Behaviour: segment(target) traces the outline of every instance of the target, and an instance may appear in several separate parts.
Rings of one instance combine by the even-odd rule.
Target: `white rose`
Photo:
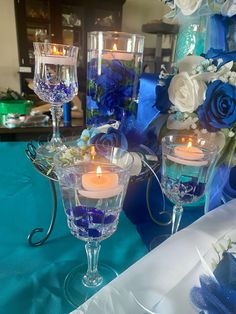
[[[173,77],[170,84],[168,91],[170,101],[175,105],[176,109],[182,112],[187,112],[191,113],[195,111],[203,102],[205,97],[205,93],[207,86],[203,81],[194,79],[186,72],[181,72]]]
[[[190,15],[194,13],[200,6],[202,2],[202,0],[175,0],[174,2],[177,7],[179,7],[179,8],[184,15]]]

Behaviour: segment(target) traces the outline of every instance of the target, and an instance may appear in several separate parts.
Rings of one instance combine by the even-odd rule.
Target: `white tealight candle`
[[[116,59],[114,60],[127,61],[131,61],[133,58],[133,53],[116,52],[114,52],[110,51],[112,52],[108,52],[104,54],[103,54],[102,58],[106,60],[112,60]]]
[[[65,56],[57,55],[50,55],[46,56],[41,56],[37,59],[39,59],[39,63],[47,64],[62,65],[66,65],[71,66],[69,65],[74,65],[74,58]]]
[[[76,60],[72,57],[64,55],[62,51],[58,51],[56,47],[54,45],[53,48],[51,52],[52,53],[45,56],[40,56],[39,58],[39,62],[42,63],[47,64],[62,65],[66,65],[71,66],[69,65],[74,65],[75,61]]]
[[[124,52],[118,51],[117,46],[118,45],[114,44],[112,50],[113,51],[108,51],[104,53],[103,52],[102,58],[108,60],[112,60],[114,59],[124,61],[131,61],[133,58],[134,57],[133,53]]]
[[[207,164],[208,163],[204,158],[204,154],[202,150],[199,148],[194,146],[193,147],[191,142],[189,142],[188,145],[184,146],[176,146],[174,149],[174,156],[168,155],[167,156],[168,159],[177,163],[186,165],[191,166],[203,166]]]
[[[119,184],[118,174],[108,171],[102,172],[102,170],[100,166],[98,166],[96,172],[89,172],[82,175],[82,182],[83,190],[78,191],[82,196],[95,199],[102,199],[116,196],[118,194],[123,190],[123,186]]]
[[[188,144],[187,146],[179,146],[175,147],[175,152],[176,156],[189,160],[196,160],[203,159],[204,155],[201,149],[198,148],[194,146]],[[191,143],[190,141],[189,143]]]

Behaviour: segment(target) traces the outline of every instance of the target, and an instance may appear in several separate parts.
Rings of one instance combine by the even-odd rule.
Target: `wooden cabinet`
[[[87,40],[87,32],[98,30],[111,30],[120,31],[121,27],[122,11],[122,7],[126,0],[15,0],[15,8],[18,43],[20,67],[20,73],[21,91],[27,94],[33,93],[28,87],[28,80],[33,78],[34,64],[33,41],[39,41],[43,42],[46,41],[71,45],[75,45],[80,47],[79,56],[78,75],[80,91],[85,91],[86,87],[86,62]]]

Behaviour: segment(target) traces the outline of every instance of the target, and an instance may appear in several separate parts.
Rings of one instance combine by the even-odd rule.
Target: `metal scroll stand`
[[[37,159],[37,152],[36,148],[32,142],[27,144],[27,148],[25,150],[26,156],[30,159],[37,171],[48,179],[51,187],[53,199],[53,203],[51,219],[50,224],[46,233],[40,240],[36,241],[33,240],[34,236],[39,233],[43,234],[44,232],[44,228],[38,227],[32,230],[28,236],[27,238],[29,246],[35,247],[43,245],[46,242],[50,235],[52,231],[54,226],[57,213],[57,199],[56,192],[55,181],[57,181],[57,177],[56,174],[52,171],[47,163],[39,162],[41,161]]]
[[[37,155],[37,150],[33,143],[31,142],[27,144],[25,152],[27,156],[33,164],[37,171],[48,179],[51,187],[53,198],[53,205],[51,219],[50,224],[46,233],[40,240],[36,241],[33,240],[35,234],[42,233],[44,232],[44,229],[40,227],[33,229],[28,236],[28,244],[33,247],[41,246],[46,242],[50,235],[52,231],[54,226],[57,213],[57,198],[55,184],[58,180],[56,175],[52,168],[52,165],[45,160],[40,160]],[[144,166],[141,173],[137,176],[133,176],[130,180],[131,184],[147,179],[148,181],[146,193],[146,199],[148,211],[150,216],[154,223],[163,226],[169,225],[171,222],[171,218],[164,208],[160,213],[160,216],[165,215],[169,216],[169,220],[164,223],[158,220],[153,216],[150,208],[149,199],[149,195],[150,181],[152,176],[154,176],[160,185],[159,180],[155,172],[159,166],[159,162],[155,162],[150,165],[145,159],[145,153],[149,153],[149,150],[141,155],[141,159]],[[164,205],[164,196],[162,193],[163,201]]]

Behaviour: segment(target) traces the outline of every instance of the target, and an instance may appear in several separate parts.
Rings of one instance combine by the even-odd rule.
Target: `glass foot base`
[[[150,251],[157,247],[158,246],[163,242],[168,239],[171,235],[172,234],[165,234],[163,235],[158,236],[154,238],[153,238],[149,245],[149,249]]]
[[[112,268],[107,265],[99,264],[98,269],[99,273],[103,279],[99,285],[95,287],[87,287],[83,284],[82,280],[87,270],[87,266],[86,264],[80,265],[72,269],[72,270],[66,277],[64,283],[64,292],[66,300],[73,306],[76,308],[83,303],[103,287],[116,277],[118,276],[118,273]]]

